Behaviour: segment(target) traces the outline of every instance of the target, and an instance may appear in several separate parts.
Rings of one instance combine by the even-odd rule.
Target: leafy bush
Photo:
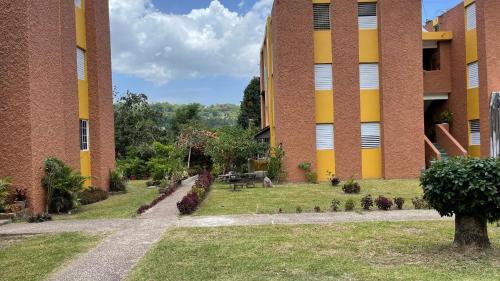
[[[114,170],[116,171],[110,171],[109,176],[109,190],[112,192],[121,192],[126,191],[126,179],[123,174],[118,170]]]
[[[429,204],[424,198],[420,197],[416,197],[412,199],[412,203],[415,209],[430,209],[430,205]]]
[[[361,205],[364,210],[370,210],[371,207],[373,207],[374,203],[371,195],[367,195],[361,199]]]
[[[352,177],[350,180],[345,183],[342,189],[343,189],[344,193],[349,194],[359,194],[361,191],[361,187]]]
[[[196,209],[199,203],[199,201],[198,196],[194,193],[190,193],[184,197],[181,201],[177,203],[177,207],[179,211],[182,215],[188,215],[193,213]]]
[[[331,211],[336,212],[338,211],[341,204],[341,201],[337,199],[333,199],[330,206]]]
[[[21,201],[26,201],[27,199],[27,194],[26,189],[18,187],[16,187],[14,191],[13,197],[14,196],[13,200],[16,201],[20,202]]]
[[[147,165],[145,161],[137,157],[130,157],[125,159],[119,160],[117,162],[118,169],[123,172],[124,176],[130,179],[140,179],[147,178],[149,175],[149,170]]]
[[[405,199],[401,197],[397,197],[395,198],[394,199],[394,204],[396,205],[397,209],[402,210],[403,208],[404,202],[405,204]]]
[[[305,174],[306,182],[308,183],[317,184],[318,182],[318,178],[317,173],[313,172],[308,172]]]
[[[299,164],[298,167],[300,169],[306,172],[307,172],[311,170],[311,163],[303,162]]]
[[[271,148],[269,155],[269,162],[268,166],[267,175],[270,179],[278,183],[283,179],[285,178],[287,173],[286,172],[284,167],[284,163],[285,151],[279,146],[277,147]]]
[[[71,168],[58,159],[50,156],[45,162],[45,173],[42,179],[42,184],[47,193],[46,212],[66,212],[71,210],[78,206],[78,194],[83,188],[86,178],[82,176]]]
[[[99,188],[95,187],[91,187],[87,189],[86,189],[78,194],[79,200],[82,205],[87,205],[99,202],[108,199],[109,196],[108,193]]]
[[[436,123],[446,123],[450,124],[452,123],[454,118],[454,114],[450,111],[446,110],[446,111],[441,112],[437,118],[436,119]]]
[[[321,208],[318,206],[316,206],[315,205],[314,210],[316,213],[320,213],[321,212]]]
[[[296,209],[296,213],[302,213],[303,211],[301,206],[297,206]]]
[[[386,211],[391,209],[394,204],[392,200],[383,196],[379,196],[375,201],[376,206],[377,204],[378,209]]]
[[[421,182],[424,192],[424,197],[429,203],[434,208],[443,216],[450,216],[455,215],[455,245],[470,247],[490,247],[486,223],[500,221],[500,159],[483,159],[459,157],[446,160],[434,161],[429,169],[422,173]]]
[[[345,203],[345,211],[353,211],[355,207],[355,203],[353,199],[348,199]]]
[[[6,207],[8,198],[10,194],[10,189],[11,183],[9,178],[5,178],[1,179],[0,177],[0,212],[4,212],[4,211]]]
[[[52,219],[52,216],[51,216],[47,214],[37,214],[39,215],[34,215],[27,218],[27,222],[30,223],[40,223],[53,220]]]

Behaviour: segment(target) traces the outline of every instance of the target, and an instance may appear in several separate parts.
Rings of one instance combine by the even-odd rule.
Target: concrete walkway
[[[90,280],[94,281],[101,280],[121,280],[125,278],[132,267],[142,258],[155,242],[161,238],[164,232],[174,225],[179,213],[176,207],[176,203],[188,192],[196,179],[192,178],[185,181],[179,189],[156,206],[147,212],[140,218],[124,224],[122,228],[107,238],[99,245],[86,254],[71,263],[60,271],[55,273],[50,280],[80,280],[78,281]]]
[[[279,214],[269,215],[229,215],[225,216],[183,217],[177,221],[177,227],[211,227],[234,226],[262,225],[279,224],[320,224],[343,223],[356,222],[379,221],[414,221],[437,220],[448,220],[452,218],[443,218],[434,210],[403,210],[399,211],[374,211],[358,213],[352,212],[324,213]]]

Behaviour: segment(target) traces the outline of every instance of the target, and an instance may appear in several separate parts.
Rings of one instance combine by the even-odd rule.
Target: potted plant
[[[441,112],[436,120],[436,123],[439,124],[451,124],[453,121],[454,115],[451,111],[447,110]]]
[[[22,210],[24,210],[26,206],[26,197],[27,199],[26,193],[26,189],[17,187],[14,192],[14,203],[19,206],[20,206]]]

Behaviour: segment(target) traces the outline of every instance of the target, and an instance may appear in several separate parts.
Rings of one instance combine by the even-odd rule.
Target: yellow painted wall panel
[[[378,32],[377,28],[372,30],[359,30],[359,54],[360,62],[364,63],[369,62],[379,62],[379,55]]]
[[[362,179],[375,179],[382,178],[382,156],[381,149],[380,148],[376,149],[362,149]]]
[[[79,8],[75,6],[75,10],[76,32],[77,46],[78,46],[83,49],[86,49],[86,32],[85,25],[86,27],[85,18],[85,13],[84,9],[85,5],[85,0],[81,0],[81,8]]]
[[[464,5],[465,7],[475,2],[475,0],[464,0]]]
[[[474,30],[466,31],[466,63],[470,63],[474,62],[478,60],[478,58],[477,29]]]
[[[90,178],[86,180],[85,185],[86,186],[91,186],[92,182],[90,177],[91,175],[91,168],[90,151],[80,151],[80,163],[81,167],[80,171],[81,175],[85,177],[89,177]]]
[[[316,108],[315,112],[316,118],[316,123],[334,123],[334,110],[333,91],[317,91],[315,97],[316,95]]]
[[[317,170],[318,180],[321,181],[327,181],[329,177],[327,172],[335,173],[335,151],[333,150],[318,150],[317,153]]]
[[[467,92],[467,112],[468,120],[473,120],[480,119],[479,106],[479,90],[480,89],[477,88],[473,89],[468,89]]]
[[[314,55],[315,63],[332,63],[332,39],[330,30],[322,30],[320,31],[314,31]]]
[[[331,3],[331,0],[313,0],[311,1],[315,4],[330,3]]]
[[[379,122],[381,121],[380,98],[380,94],[379,90],[361,90],[360,96],[361,116],[361,122]]]
[[[88,86],[88,82],[86,81],[78,80],[78,85],[79,115],[80,119],[90,119],[89,116],[89,103]]]
[[[477,157],[477,158],[481,157],[481,153],[480,146],[476,146],[476,145],[474,146],[469,146],[468,150],[469,156],[473,157]]]

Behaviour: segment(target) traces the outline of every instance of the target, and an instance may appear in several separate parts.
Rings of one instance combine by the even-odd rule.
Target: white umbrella
[[[494,92],[491,97],[490,110],[490,116],[491,148],[491,157],[500,157],[500,93]]]

